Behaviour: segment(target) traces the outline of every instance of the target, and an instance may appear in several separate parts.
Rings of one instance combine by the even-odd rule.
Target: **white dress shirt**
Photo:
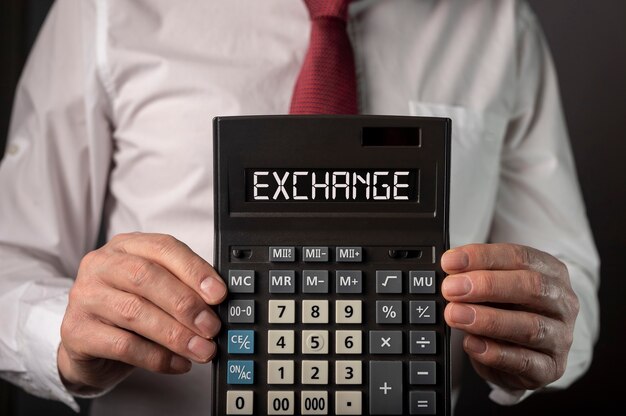
[[[0,376],[39,396],[59,400],[76,409],[76,404],[59,379],[56,357],[68,292],[82,257],[96,245],[102,219],[107,238],[128,231],[169,233],[183,241],[209,262],[213,260],[212,117],[219,115],[288,113],[292,89],[308,44],[309,18],[303,2],[294,0],[180,0],[57,0],[32,51],[18,88],[7,149],[0,170]],[[524,1],[502,0],[383,0],[358,2],[351,6],[349,27],[356,54],[361,112],[365,114],[439,116],[451,117],[453,129],[450,226],[452,247],[473,242],[511,242],[529,245],[548,252],[565,262],[581,305],[565,375],[549,387],[565,388],[584,374],[590,364],[599,328],[598,298],[599,260],[585,213],[559,97],[558,84],[550,53],[535,16]],[[111,391],[93,400],[93,415],[197,415],[210,413],[211,365],[196,365],[184,376],[157,375],[139,369]],[[453,350],[453,402],[459,390],[461,338],[455,331]],[[531,392],[507,391],[494,386],[490,398],[502,404],[514,404]]]

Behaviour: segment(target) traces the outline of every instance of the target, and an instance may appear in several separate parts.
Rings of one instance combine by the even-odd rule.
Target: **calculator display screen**
[[[246,201],[251,202],[382,202],[414,203],[419,202],[419,170],[415,169],[246,169]]]

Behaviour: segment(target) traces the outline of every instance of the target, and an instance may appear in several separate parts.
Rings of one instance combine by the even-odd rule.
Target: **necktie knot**
[[[311,20],[314,20],[320,18],[337,18],[345,22],[347,21],[347,12],[349,4],[353,0],[304,0],[309,12]]]

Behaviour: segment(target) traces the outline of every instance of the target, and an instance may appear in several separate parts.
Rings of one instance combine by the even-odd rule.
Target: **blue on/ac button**
[[[228,330],[228,354],[254,354],[254,330]]]
[[[254,361],[229,360],[227,363],[227,384],[254,384]]]

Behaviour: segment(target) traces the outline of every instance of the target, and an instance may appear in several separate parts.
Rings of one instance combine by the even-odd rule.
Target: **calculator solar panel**
[[[444,275],[440,266],[441,255],[448,247],[449,170],[451,120],[444,118],[392,116],[296,116],[220,116],[214,119],[215,267],[228,283],[229,296],[217,309],[223,324],[217,341],[219,347],[215,368],[214,415],[450,415],[449,329],[443,318],[445,302],[439,289]]]

